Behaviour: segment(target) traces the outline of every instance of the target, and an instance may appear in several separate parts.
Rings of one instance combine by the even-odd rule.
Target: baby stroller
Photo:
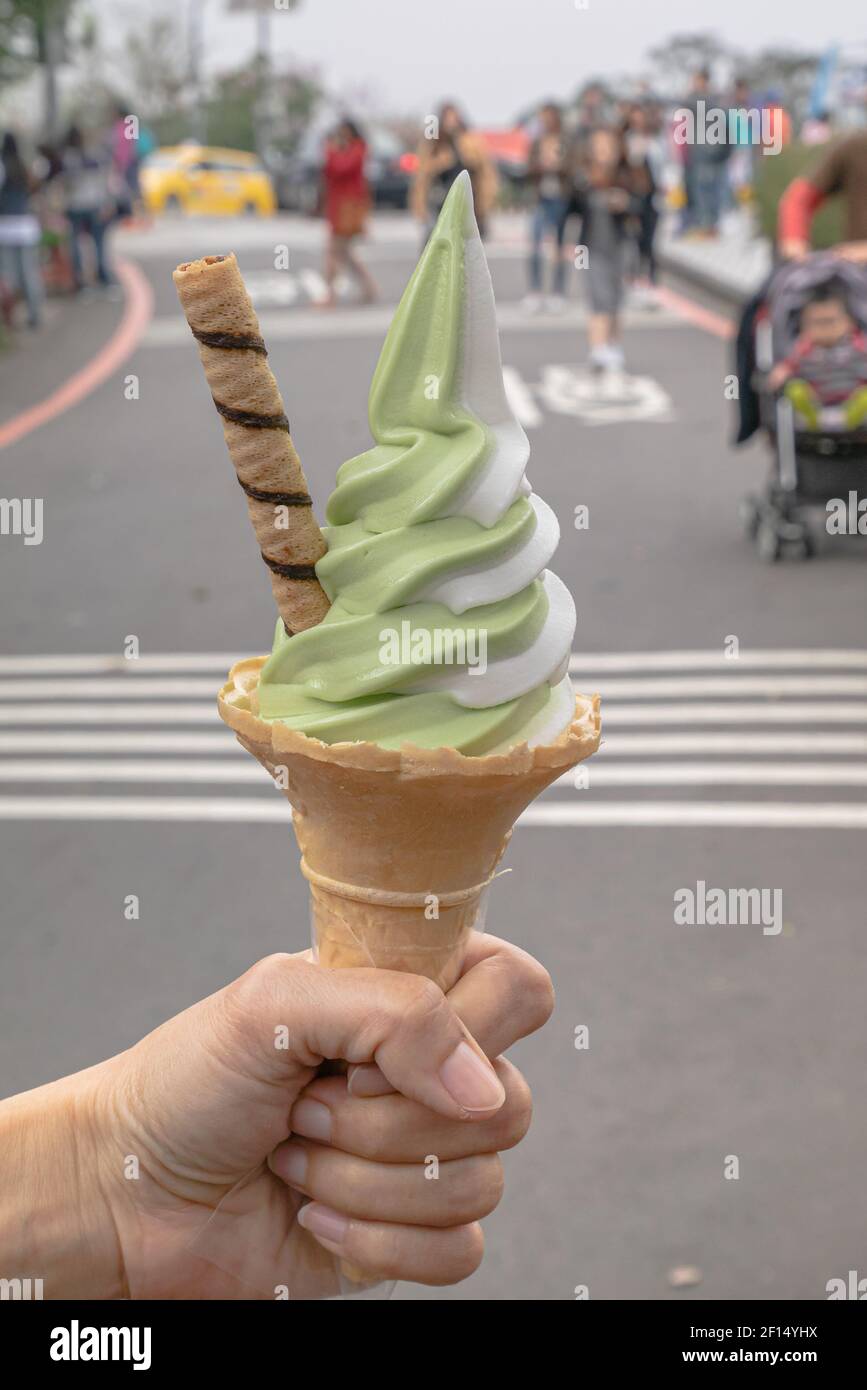
[[[747,534],[755,541],[761,557],[774,562],[784,554],[804,559],[814,554],[814,542],[806,520],[810,508],[823,508],[833,498],[847,499],[852,491],[867,497],[867,426],[848,431],[841,410],[828,406],[820,410],[817,428],[809,428],[785,396],[768,390],[767,377],[773,365],[789,355],[798,336],[801,311],[818,288],[834,280],[845,293],[849,313],[860,329],[867,329],[867,268],[822,251],[800,261],[783,264],[743,313],[737,343],[740,419],[739,444],[760,428],[765,430],[772,448],[772,468],[765,493],[744,498],[740,510]]]

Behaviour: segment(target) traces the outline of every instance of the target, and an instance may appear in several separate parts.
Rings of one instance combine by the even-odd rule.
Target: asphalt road
[[[629,384],[601,400],[584,376],[579,302],[561,319],[522,316],[523,267],[517,227],[506,223],[490,254],[511,391],[532,439],[531,482],[559,514],[563,537],[555,566],[578,599],[574,681],[602,693],[607,746],[590,767],[590,786],[552,788],[515,835],[491,903],[491,929],[532,949],[554,975],[559,1008],[545,1031],[514,1050],[535,1091],[536,1117],[527,1141],[507,1158],[507,1196],[487,1225],[489,1251],[480,1272],[454,1291],[399,1287],[398,1299],[563,1300],[584,1284],[593,1298],[823,1298],[827,1280],[864,1267],[865,1086],[863,829],[867,823],[867,652],[862,538],[823,539],[815,561],[768,567],[741,534],[736,501],[764,479],[764,447],[729,450],[728,344],[679,315],[676,301],[627,315]],[[177,260],[234,246],[261,299],[263,325],[319,514],[341,460],[367,447],[366,392],[391,309],[415,261],[415,236],[400,218],[379,223],[367,255],[382,287],[382,306],[317,313],[318,229],[289,219],[274,228],[173,223],[125,241],[155,291],[155,318],[134,356],[91,397],[4,451],[4,494],[45,498],[43,545],[0,537],[4,629],[0,670],[0,813],[3,847],[3,968],[0,977],[0,1090],[10,1094],[100,1059],[274,950],[306,945],[306,894],[284,804],[234,749],[209,706],[227,660],[269,646],[273,606],[201,371],[169,279]],[[3,416],[54,388],[113,326],[119,306],[97,304],[64,316],[43,350],[0,364]],[[711,888],[780,890],[777,927],[677,925],[673,895],[700,882]],[[673,1291],[669,1271],[695,1266],[702,1281]],[[137,635],[143,661],[123,663],[123,641]],[[123,899],[140,895],[141,920],[125,921]],[[274,272],[274,249],[289,244],[290,270]],[[124,396],[128,374],[138,377],[138,400]],[[589,1028],[589,1048],[574,1046],[580,1026]],[[573,525],[579,507],[589,508],[587,529]]]

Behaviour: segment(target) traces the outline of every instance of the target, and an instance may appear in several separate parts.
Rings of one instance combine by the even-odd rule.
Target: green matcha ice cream
[[[504,390],[492,286],[473,212],[469,174],[456,180],[400,304],[382,350],[370,392],[369,415],[374,447],[341,466],[327,509],[326,552],[315,571],[332,604],[322,623],[289,637],[280,622],[259,683],[259,714],[328,743],[365,740],[392,749],[407,743],[424,748],[450,747],[471,756],[503,751],[519,743],[550,743],[568,726],[574,716],[574,697],[566,674],[575,626],[575,606],[563,583],[546,569],[560,536],[556,517],[525,480],[529,443],[509,407]]]

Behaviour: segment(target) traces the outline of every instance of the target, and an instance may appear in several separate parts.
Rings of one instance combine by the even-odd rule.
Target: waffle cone
[[[219,712],[243,745],[277,780],[294,809],[294,826],[310,888],[314,939],[321,964],[334,968],[372,966],[421,974],[449,989],[459,974],[467,934],[476,926],[483,893],[495,871],[519,814],[546,786],[597,749],[600,735],[599,699],[578,696],[574,723],[553,743],[529,749],[525,743],[504,753],[469,758],[451,749],[426,750],[408,746],[390,751],[368,742],[327,744],[256,716],[258,680],[264,657],[237,662],[219,696]]]

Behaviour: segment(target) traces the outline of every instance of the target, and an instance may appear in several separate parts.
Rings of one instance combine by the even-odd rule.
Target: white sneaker
[[[521,303],[522,310],[529,314],[537,314],[541,312],[544,306],[542,296],[536,293],[530,293],[525,296]]]
[[[550,314],[561,315],[566,311],[566,303],[565,296],[561,294],[556,294],[548,297],[545,303],[545,307]]]
[[[604,356],[604,364],[608,370],[620,373],[624,372],[625,362],[625,358],[622,346],[618,344],[608,344],[599,349]]]

